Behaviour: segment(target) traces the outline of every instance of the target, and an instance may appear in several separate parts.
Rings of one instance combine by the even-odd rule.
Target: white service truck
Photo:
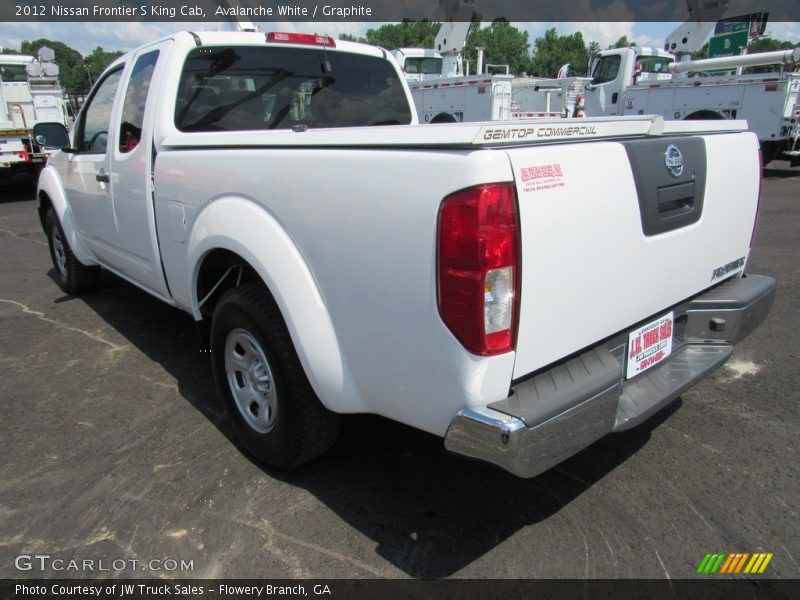
[[[19,172],[36,173],[45,163],[46,152],[39,144],[33,134],[33,129],[37,124],[52,123],[67,125],[67,112],[62,89],[58,79],[59,69],[54,62],[54,52],[44,46],[36,57],[24,55],[0,54],[0,177],[10,177]]]
[[[393,57],[378,48],[305,34],[184,32],[148,44],[116,60],[97,81],[70,134],[50,132],[47,144],[59,147],[40,176],[39,209],[59,285],[70,294],[95,288],[102,267],[194,317],[209,344],[217,387],[234,429],[252,455],[273,466],[291,467],[318,456],[334,443],[342,413],[375,413],[443,437],[446,449],[490,462],[526,478],[542,472],[609,433],[635,427],[731,357],[734,345],[758,326],[770,310],[775,280],[745,272],[758,214],[760,179],[757,140],[742,121],[666,122],[660,117],[510,121],[419,126],[407,84]]]
[[[673,54],[658,49],[642,47],[629,47],[603,51],[594,59],[590,70],[592,79],[585,89],[585,116],[600,116],[656,114],[668,119],[735,119],[746,120],[751,131],[755,132],[760,142],[765,163],[781,157],[796,161],[800,159],[800,97],[800,74],[783,67],[800,63],[800,47],[792,50],[690,61],[676,62]],[[778,64],[778,70],[770,73],[731,74],[731,69]]]

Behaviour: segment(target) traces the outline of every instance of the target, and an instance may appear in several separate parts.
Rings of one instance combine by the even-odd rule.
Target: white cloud
[[[774,23],[768,23],[765,33],[775,39],[783,41],[788,41],[796,43],[800,42],[800,23],[794,22],[778,22]]]

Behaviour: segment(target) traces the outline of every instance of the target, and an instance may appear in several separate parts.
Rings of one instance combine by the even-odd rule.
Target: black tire
[[[762,158],[762,167],[764,167],[774,160],[780,157],[786,146],[781,142],[771,142],[767,141],[760,143]]]
[[[435,116],[430,120],[430,124],[454,123],[458,122],[456,118],[452,115],[448,113],[440,113]]]
[[[284,321],[277,306],[265,286],[255,283],[230,289],[223,294],[214,311],[210,339],[214,376],[224,408],[237,436],[252,455],[265,464],[285,469],[292,468],[319,456],[328,450],[336,440],[340,425],[340,416],[326,409],[316,396],[301,365]],[[250,362],[249,371],[226,363],[231,361]],[[255,378],[255,373],[261,373],[262,379]],[[247,398],[256,393],[254,401]],[[267,369],[261,364],[265,359]],[[265,389],[258,388],[256,381]]]
[[[74,256],[58,219],[52,207],[47,209],[45,219],[45,231],[47,235],[51,258],[56,272],[56,281],[63,291],[69,294],[79,294],[93,290],[98,286],[100,279],[100,268],[96,266],[85,266]]]
[[[716,112],[707,110],[703,110],[691,114],[685,117],[684,120],[722,120],[724,119],[722,115]]]

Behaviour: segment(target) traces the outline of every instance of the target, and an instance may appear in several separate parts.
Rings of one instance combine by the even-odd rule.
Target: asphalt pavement
[[[798,345],[800,338],[800,171],[778,161],[765,170],[761,220],[748,271],[776,276],[779,294],[768,320],[736,349],[731,362],[644,425],[629,432],[608,436],[549,472],[531,480],[518,479],[494,467],[447,454],[440,439],[378,417],[348,416],[339,443],[324,457],[292,473],[273,472],[252,461],[237,444],[219,409],[208,356],[200,352],[192,318],[105,273],[100,291],[79,297],[65,296],[56,285],[46,242],[38,221],[30,180],[0,181],[0,577],[91,577],[91,570],[68,570],[70,559],[125,567],[98,575],[123,577],[388,578],[680,578],[693,577],[706,552],[762,552],[775,554],[762,577],[800,578],[800,437]]]

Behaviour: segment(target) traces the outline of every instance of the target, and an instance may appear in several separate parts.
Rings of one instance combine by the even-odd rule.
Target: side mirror
[[[52,149],[69,149],[70,143],[69,136],[67,130],[62,123],[55,122],[46,122],[36,124],[33,129],[34,138],[39,145],[45,148]]]

